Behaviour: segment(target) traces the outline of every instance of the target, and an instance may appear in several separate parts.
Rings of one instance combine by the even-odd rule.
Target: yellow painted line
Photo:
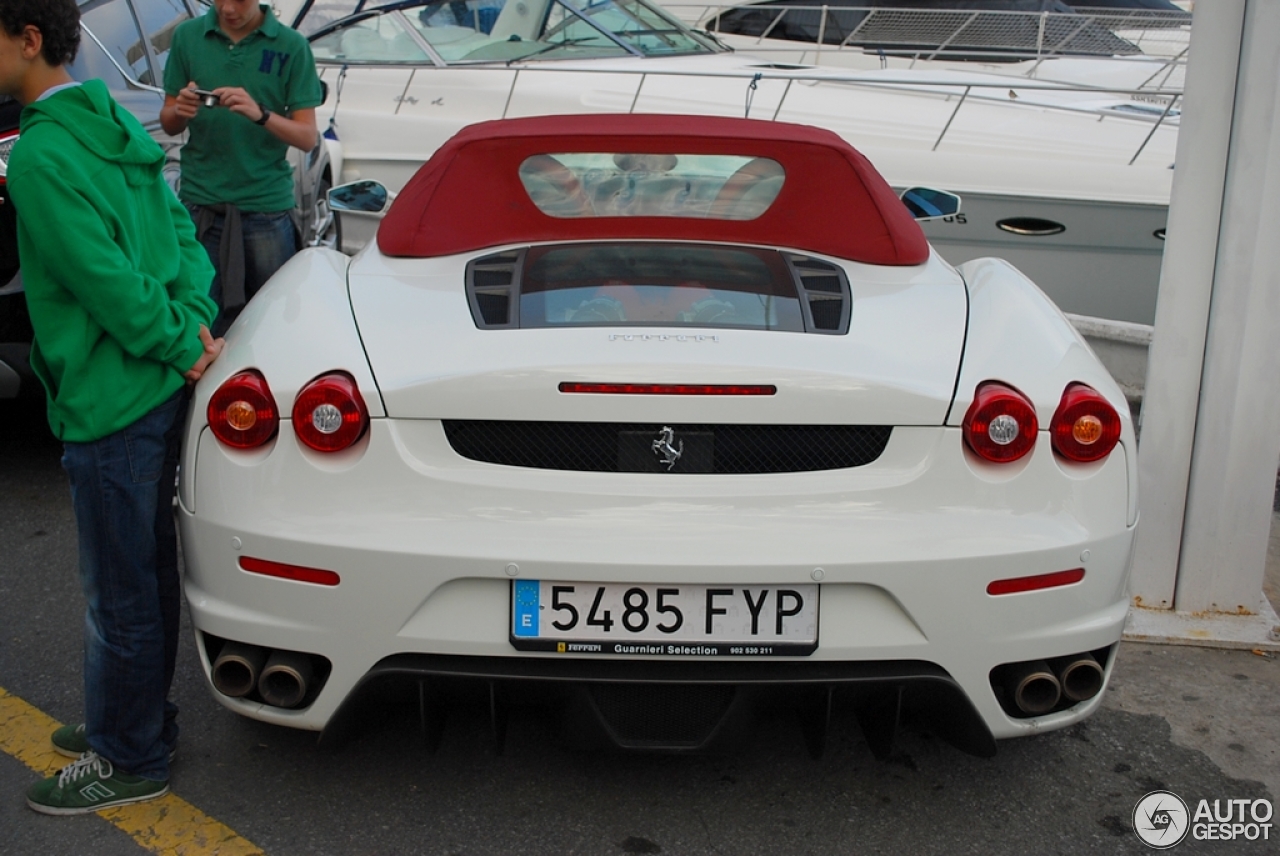
[[[146,802],[102,810],[96,813],[128,834],[141,846],[153,853],[181,856],[264,856],[263,850],[240,836],[236,832],[170,792],[164,797]],[[44,776],[53,775],[70,761],[52,749],[48,736],[62,724],[0,686],[0,749]]]

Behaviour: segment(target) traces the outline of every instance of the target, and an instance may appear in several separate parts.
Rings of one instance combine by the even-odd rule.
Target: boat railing
[[[720,5],[681,0],[671,0],[662,6],[682,20],[719,37],[736,36],[754,52],[806,50],[814,55],[851,50],[876,54],[886,62],[891,58],[915,61],[982,59],[995,62],[1041,61],[1057,57],[1159,57],[1172,67],[1185,63],[1191,14],[1159,10],[1077,9],[1076,13],[886,8],[833,5],[730,4]],[[1169,76],[1169,70],[1153,73],[1151,87]],[[1019,72],[1034,77],[1034,70]]]
[[[757,66],[750,70],[635,69],[571,63],[542,64],[535,63],[513,63],[504,67],[476,65],[471,68],[513,72],[502,116],[524,114],[519,110],[512,112],[522,78],[529,75],[588,72],[594,75],[619,75],[639,78],[627,112],[635,112],[649,80],[666,77],[740,79],[743,84],[744,117],[779,120],[794,86],[835,85],[874,90],[894,90],[932,96],[955,103],[930,146],[935,152],[943,142],[961,109],[968,104],[1017,104],[1034,109],[1086,115],[1101,120],[1148,122],[1151,127],[1127,162],[1132,166],[1160,128],[1176,124],[1183,91],[1167,87],[1158,94],[1142,88],[1121,88],[1040,80],[1018,80],[1015,85],[997,75],[977,74],[878,71],[864,72],[774,64]],[[754,110],[754,101],[761,82],[778,82],[784,88],[776,103],[765,111]]]

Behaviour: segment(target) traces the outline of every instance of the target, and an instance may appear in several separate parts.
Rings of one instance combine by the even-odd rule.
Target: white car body
[[[186,592],[208,674],[223,640],[323,657],[323,681],[297,709],[270,705],[255,695],[217,700],[239,714],[295,728],[323,730],[370,676],[464,674],[493,681],[552,680],[579,687],[602,675],[621,683],[752,681],[809,688],[943,686],[952,694],[957,720],[975,723],[958,744],[985,755],[997,740],[1064,727],[1093,713],[1102,694],[1034,716],[1012,715],[999,701],[992,671],[1003,664],[1096,652],[1104,676],[1127,613],[1126,579],[1137,516],[1135,433],[1123,395],[1071,325],[1037,287],[1005,262],[983,258],[954,269],[931,250],[907,266],[871,264],[801,251],[843,271],[853,295],[847,333],[833,335],[691,325],[481,329],[463,286],[469,261],[513,249],[556,244],[546,240],[489,246],[435,257],[393,257],[373,243],[353,259],[324,248],[301,252],[251,302],[228,335],[227,349],[196,388],[181,469],[179,516],[186,559]],[[817,647],[804,656],[666,656],[518,650],[512,645],[513,580],[560,580],[588,586],[611,583],[813,587],[820,595]],[[892,425],[885,450],[872,462],[852,468],[754,474],[566,471],[479,462],[455,452],[444,431],[449,420],[677,425]],[[298,441],[287,411],[307,382],[335,368],[350,374],[368,406],[368,430],[352,447],[325,455]],[[1009,384],[1033,402],[1040,427],[1029,455],[1013,464],[988,464],[967,448],[960,428],[980,383],[993,379]],[[276,436],[258,449],[231,449],[214,437],[205,414],[215,390],[246,368],[263,373],[283,416]],[[1120,443],[1097,463],[1070,463],[1054,452],[1047,429],[1066,387],[1076,381],[1095,388],[1119,414]],[[773,385],[776,396],[568,395],[557,388],[563,382]],[[248,573],[240,564],[246,556],[335,573],[340,584],[321,585]],[[999,596],[986,593],[990,582],[1084,568],[1083,579],[1070,585]]]

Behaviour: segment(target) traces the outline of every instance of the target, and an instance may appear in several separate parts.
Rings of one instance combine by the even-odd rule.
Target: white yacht
[[[466,124],[505,117],[593,112],[709,114],[792,122],[830,128],[863,152],[897,189],[922,184],[959,193],[965,202],[959,216],[925,225],[930,240],[953,264],[981,256],[1005,257],[1034,279],[1067,312],[1141,323],[1152,322],[1176,143],[1179,90],[1167,86],[1160,92],[1019,78],[962,67],[854,69],[786,62],[733,50],[642,0],[312,0],[287,18],[310,39],[316,62],[332,93],[320,112],[322,122],[331,121],[345,180],[372,177],[397,190],[441,143]],[[348,248],[361,241],[355,220],[347,228]]]

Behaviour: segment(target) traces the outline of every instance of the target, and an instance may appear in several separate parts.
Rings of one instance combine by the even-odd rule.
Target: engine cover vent
[[[470,260],[466,269],[466,293],[472,316],[478,329],[555,328],[591,326],[638,327],[728,328],[843,335],[849,331],[853,297],[846,273],[839,265],[808,256],[759,247],[682,243],[621,241],[537,246],[499,252]]]
[[[519,250],[492,255],[472,261],[466,271],[468,297],[471,301],[473,314],[482,320],[485,327],[501,328],[515,326],[512,310],[518,266],[521,256]]]
[[[812,323],[811,329],[822,332],[842,333],[848,330],[851,303],[849,285],[843,270],[837,266],[807,256],[789,255],[788,259],[800,285]]]

